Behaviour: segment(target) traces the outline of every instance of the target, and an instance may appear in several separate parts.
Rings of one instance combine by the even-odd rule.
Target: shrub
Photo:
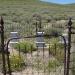
[[[75,68],[72,68],[72,75],[75,75]]]
[[[49,28],[45,29],[45,34],[57,37],[59,36],[60,33],[61,35],[62,31],[61,30],[54,28]]]
[[[52,38],[50,42],[51,44],[49,46],[50,53],[54,56],[55,56],[55,58],[59,60],[61,62],[63,62],[64,58],[64,48],[63,44],[60,44],[58,39],[54,38],[53,39]]]
[[[72,75],[75,75],[75,54],[72,54],[72,57],[71,60],[72,60],[72,62],[70,66],[73,68],[71,70],[72,71]],[[72,59],[73,58],[73,59]]]
[[[0,52],[0,72],[2,69],[2,54]]]
[[[16,48],[16,49],[21,51],[22,52],[26,53],[31,52],[36,50],[36,48],[33,43],[31,43],[26,41],[24,42],[20,42],[13,47]]]
[[[47,65],[47,70],[50,71],[51,71],[59,66],[60,66],[60,64],[58,60],[54,59],[53,59],[49,61]]]
[[[18,54],[14,55],[15,56],[12,55],[11,54],[10,59],[11,69],[13,71],[19,71],[23,69],[24,68],[26,67],[24,67],[25,65],[25,64],[23,56],[19,56]],[[7,65],[6,66],[7,68]]]

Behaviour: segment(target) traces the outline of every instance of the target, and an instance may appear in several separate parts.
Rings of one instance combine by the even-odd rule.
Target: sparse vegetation
[[[25,63],[24,59],[25,59],[23,55],[19,56],[18,54],[14,55],[10,55],[10,59],[11,69],[13,71],[20,71],[24,69],[26,64]]]
[[[72,61],[74,62],[71,62],[70,67],[72,67],[71,72],[72,70],[72,75],[75,75],[75,54],[72,54],[72,58],[73,60]]]
[[[75,4],[66,5],[62,5],[49,3],[42,2],[39,0],[0,0],[0,16],[3,16],[4,20],[5,35],[5,39],[8,39],[10,35],[10,32],[15,31],[19,32],[19,34],[21,37],[24,36],[32,35],[36,34],[36,20],[34,20],[33,16],[34,14],[39,15],[41,15],[42,23],[42,30],[46,32],[44,33],[47,34],[53,35],[57,33],[57,34],[61,34],[65,28],[66,23],[69,16],[71,16],[75,17]],[[56,59],[52,61],[49,61],[47,65],[45,66],[49,69],[47,70],[54,69],[55,67],[55,63],[57,67],[59,66],[60,62],[63,62],[64,54],[63,45],[58,43],[59,42],[57,38],[56,41],[54,38],[49,41],[47,40],[50,44],[49,50],[50,50],[51,55],[53,55]],[[19,47],[20,49],[20,51],[25,53],[29,53],[35,50],[36,50],[36,49],[35,45],[31,42],[31,44],[28,40],[28,42],[20,42],[14,46],[15,49],[19,51]],[[22,63],[25,63],[23,59],[22,60],[22,56],[20,59],[18,55],[13,56],[15,57],[11,56],[10,57],[12,71],[17,71],[21,70],[22,67],[23,69],[24,64]],[[0,63],[2,64],[2,60],[1,55],[0,56]],[[75,70],[72,70],[73,74],[75,74]],[[0,69],[2,69],[2,65],[1,65],[0,64]],[[39,66],[43,68],[43,65],[41,65]],[[65,22],[64,24],[62,20],[66,21]],[[74,19],[73,21],[75,21]],[[40,62],[39,60],[38,62]],[[75,27],[75,24],[74,25]],[[46,26],[48,27],[45,27]]]
[[[52,38],[50,43],[49,50],[52,55],[56,57],[55,58],[60,62],[63,62],[64,60],[64,48],[63,44],[60,44],[58,39],[56,38]],[[61,57],[61,58],[60,59],[60,57]]]
[[[59,30],[55,28],[50,27],[52,28],[48,28],[45,30],[45,34],[50,35],[54,37],[58,37],[59,35],[60,33],[61,35],[62,31],[60,28]]]
[[[32,43],[28,41],[29,42],[25,41],[23,42],[19,42],[19,43],[14,45],[14,48],[18,50],[19,51],[20,50],[22,52],[26,53],[31,52],[36,50],[36,46]]]
[[[74,4],[73,6],[71,5],[65,5],[51,4],[53,3],[49,4],[51,3],[40,2],[40,0],[21,0],[23,1],[19,0],[10,0],[12,1],[8,0],[0,0],[1,5],[0,6],[0,15],[3,16],[5,23],[5,32],[8,36],[5,37],[8,38],[10,33],[10,31],[18,31],[21,36],[25,35],[29,35],[35,33],[35,25],[33,25],[32,20],[34,14],[36,14],[41,15],[42,19],[42,23],[43,21],[42,25],[47,25],[47,23],[51,23],[52,20],[58,21],[64,19],[62,20],[66,20],[70,15],[74,17],[75,16],[74,11]]]
[[[55,60],[51,60],[48,62],[47,69],[49,71],[51,71],[60,66],[60,64],[58,60],[54,59]]]
[[[1,73],[2,65],[2,54],[0,52],[0,71]]]

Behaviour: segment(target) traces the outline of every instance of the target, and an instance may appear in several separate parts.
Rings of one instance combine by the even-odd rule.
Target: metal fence
[[[36,21],[36,25],[32,27],[28,26],[29,30],[27,34],[25,36],[24,33],[28,31],[24,30],[26,31],[22,30],[25,32],[23,32],[18,29],[23,26],[20,26],[19,28],[15,27],[17,29],[12,32],[15,32],[16,31],[20,33],[19,35],[20,35],[19,37],[11,38],[7,41],[6,40],[8,38],[7,36],[5,40],[4,39],[4,24],[2,16],[1,18],[1,23],[0,21],[1,25],[0,27],[1,29],[1,47],[2,61],[3,63],[2,64],[3,66],[2,71],[4,75],[8,74],[11,75],[58,75],[56,74],[61,75],[71,75],[70,68],[70,61],[71,63],[70,59],[71,43],[71,34],[75,34],[70,30],[72,29],[71,25],[72,25],[71,19],[69,20],[68,25],[68,44],[66,44],[66,40],[65,40],[64,36],[61,35],[56,33],[57,32],[53,32],[53,35],[49,34],[46,34],[41,36],[37,35],[38,29],[40,33],[41,32],[43,32],[45,31],[40,28],[42,28],[41,23],[41,18],[39,21],[39,29],[37,26],[38,21],[37,23]],[[35,39],[37,38],[41,39],[39,38],[43,37],[44,41],[41,41],[42,47],[37,46],[36,40],[38,42],[40,42]],[[62,37],[64,42],[63,44],[56,38],[57,36],[61,36]],[[5,34],[7,35],[11,34],[10,33],[9,29],[7,34],[7,32],[7,28],[10,28],[10,27],[7,27],[5,30]],[[14,43],[15,42],[11,43],[13,39],[18,39],[18,42]],[[54,40],[53,42],[51,42],[54,35],[54,37],[55,42]],[[49,27],[49,26],[50,25],[46,26]],[[13,27],[11,27],[12,28],[13,31]],[[57,39],[55,41],[55,38]],[[30,29],[31,28],[33,29]],[[29,33],[30,32],[32,33]]]
[[[11,66],[11,71],[13,71],[17,70],[17,66],[19,70],[20,69],[19,73],[18,71],[16,72],[12,72],[13,75],[19,74],[22,75],[20,74],[25,75],[36,75],[34,74],[39,75],[53,75],[51,74],[56,75],[56,74],[60,75],[60,74],[64,75],[64,49],[62,43],[61,45],[54,43],[56,44],[48,44],[44,45],[43,43],[43,47],[41,47],[35,46],[34,48],[32,44],[26,45],[33,40],[35,40],[35,37],[34,39],[32,38],[25,38],[25,41],[24,39],[22,40],[23,39],[19,40],[21,39],[18,40],[21,41],[21,44],[20,43],[16,44],[15,45],[10,43],[9,45],[10,57],[11,57],[10,60],[12,61],[10,65],[11,65],[10,68]],[[28,41],[24,43],[22,43],[22,42],[26,41],[27,39]],[[19,59],[20,57],[21,61],[16,59]],[[34,41],[34,45],[36,44]],[[61,48],[59,47],[60,45],[61,47]]]

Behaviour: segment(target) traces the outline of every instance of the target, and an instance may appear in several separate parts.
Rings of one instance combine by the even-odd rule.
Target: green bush
[[[72,68],[72,75],[75,75],[75,68]]]
[[[20,42],[13,47],[16,48],[16,49],[21,51],[22,52],[26,53],[31,52],[36,50],[36,48],[33,43],[25,41],[26,42]]]
[[[59,61],[57,59],[53,58],[54,59],[50,59],[49,62],[48,60],[46,64],[45,62],[41,60],[36,60],[38,61],[36,62],[40,64],[36,64],[33,66],[38,70],[45,70],[45,72],[49,72],[52,71],[61,65]]]
[[[59,43],[59,40],[55,38],[54,38],[52,39],[51,39],[49,47],[50,52],[54,57],[55,55],[55,58],[59,60],[61,62],[65,61],[64,60],[64,45]]]
[[[60,64],[58,60],[54,59],[53,59],[49,61],[47,65],[47,70],[50,71],[58,67],[59,65],[60,67]]]
[[[16,55],[13,56],[13,55],[10,56],[10,60],[11,68],[12,71],[19,71],[23,69],[24,68],[25,68],[24,56],[23,58],[22,54],[20,57],[17,53]]]
[[[0,52],[0,71],[1,71],[3,66],[2,65],[2,54]]]
[[[72,60],[71,58],[72,62],[70,66],[72,67],[71,72],[72,70],[72,75],[75,75],[75,54],[72,54]]]
[[[53,36],[57,36],[55,37],[60,36],[58,35],[62,33],[62,31],[60,29],[52,28],[49,28],[45,29],[45,34]]]
[[[24,57],[22,55],[20,56],[17,54],[13,55],[10,55],[10,61],[11,71],[20,71],[24,69],[25,68],[25,64]],[[2,70],[3,67],[2,64],[2,57],[1,57],[0,58],[0,71],[4,72]],[[6,64],[7,74],[8,72],[8,65]],[[0,53],[0,57],[1,55]]]

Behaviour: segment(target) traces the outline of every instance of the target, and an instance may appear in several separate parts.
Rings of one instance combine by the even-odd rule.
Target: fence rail
[[[64,75],[70,75],[70,66],[71,60],[70,62],[71,57],[71,53],[70,55],[71,49],[71,34],[74,34],[75,34],[74,32],[72,33],[72,25],[71,27],[72,23],[71,18],[69,19],[68,26],[68,44],[67,44],[65,39],[64,36],[60,35],[55,32],[53,32],[53,35],[49,34],[41,35],[39,36],[37,35],[38,29],[40,33],[41,31],[45,32],[41,29],[42,28],[41,25],[41,20],[39,20],[39,25],[40,25],[39,27],[41,28],[38,28],[37,27],[37,22],[35,26],[35,27],[33,26],[31,30],[30,27],[31,29],[30,25],[28,26],[29,28],[29,31],[33,33],[28,33],[27,35],[21,36],[17,38],[10,38],[5,45],[4,32],[5,34],[4,26],[4,22],[2,16],[1,18],[0,24],[1,44],[1,50],[3,65],[3,75],[6,75],[8,73],[10,75],[17,75],[15,74],[20,75],[57,75],[55,74],[61,75],[59,74]],[[40,38],[38,37],[43,37],[45,43],[42,43],[42,47],[38,47],[35,42],[36,38]],[[55,40],[55,41],[51,43],[52,39],[51,40],[51,36],[55,38],[59,36],[61,36],[63,38],[64,44],[60,44],[58,40]],[[19,39],[19,42],[14,44],[15,43],[10,43],[11,39],[12,40],[14,39]],[[13,27],[11,27],[12,29],[13,31]],[[17,27],[16,30],[18,30]],[[32,30],[33,28],[35,29],[33,30]],[[24,33],[26,32],[25,30]],[[22,33],[21,35],[23,35]]]

